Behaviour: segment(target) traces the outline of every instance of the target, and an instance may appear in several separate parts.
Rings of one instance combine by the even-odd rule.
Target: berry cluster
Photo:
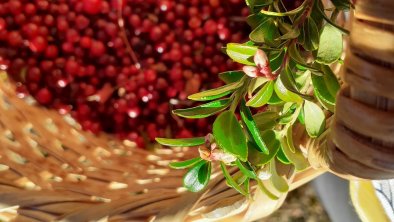
[[[249,13],[243,0],[108,0],[60,0],[56,1],[44,0],[4,0],[0,5],[0,69],[6,69],[10,76],[19,82],[18,91],[21,96],[32,94],[40,104],[57,109],[62,113],[69,113],[80,122],[83,129],[98,133],[103,130],[134,141],[141,147],[156,137],[164,137],[170,134],[175,137],[186,137],[202,135],[210,130],[206,119],[194,120],[173,120],[171,109],[191,105],[185,102],[187,95],[206,89],[221,86],[216,75],[221,72],[239,68],[220,51],[227,42],[240,42],[247,39],[248,28],[243,18]]]

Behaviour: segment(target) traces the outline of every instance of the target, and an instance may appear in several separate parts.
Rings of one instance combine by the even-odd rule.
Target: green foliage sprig
[[[188,96],[190,100],[207,102],[205,104],[186,109],[174,110],[174,114],[187,118],[204,118],[218,114],[213,124],[213,132],[205,137],[182,139],[172,139],[156,138],[161,145],[178,147],[189,146],[199,147],[200,156],[187,161],[171,163],[170,166],[177,169],[189,169],[184,178],[184,187],[193,192],[201,191],[209,182],[212,162],[219,162],[227,184],[244,195],[248,195],[250,180],[256,180],[262,190],[273,199],[279,198],[263,185],[262,181],[269,180],[276,191],[287,192],[289,187],[286,180],[277,173],[276,164],[293,165],[298,172],[310,166],[300,150],[295,147],[292,135],[293,124],[304,124],[308,135],[312,138],[319,137],[325,130],[325,111],[334,112],[336,94],[340,86],[329,65],[339,61],[343,48],[343,35],[349,32],[335,23],[338,13],[342,10],[348,10],[352,5],[349,0],[332,0],[333,8],[325,9],[321,0],[306,0],[298,8],[288,11],[281,0],[245,0],[252,13],[246,20],[252,28],[249,41],[243,44],[229,43],[225,49],[226,54],[235,61],[245,65],[243,71],[231,71],[219,74],[219,78],[225,82],[224,86]],[[227,166],[235,166],[239,168],[239,172],[232,176],[227,170]]]

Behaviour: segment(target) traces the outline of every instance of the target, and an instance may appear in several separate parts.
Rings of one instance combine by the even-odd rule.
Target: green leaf
[[[309,51],[313,51],[317,49],[319,45],[319,31],[317,26],[314,20],[310,17],[309,16],[304,24],[303,24],[300,37],[298,40],[302,44],[305,49]]]
[[[236,164],[243,174],[250,178],[255,179],[257,178],[256,174],[248,162],[243,162],[238,159],[236,160]]]
[[[274,89],[274,85],[273,81],[270,81],[264,85],[246,104],[247,106],[256,107],[260,107],[266,104],[268,104],[267,103],[271,97]]]
[[[314,97],[304,94],[300,93],[297,86],[296,82],[294,78],[294,75],[289,66],[290,65],[287,65],[284,71],[279,76],[282,83],[286,89],[300,96],[305,99],[310,100],[314,99],[312,98]]]
[[[337,97],[336,96],[340,88],[340,85],[338,80],[336,76],[333,72],[330,67],[326,65],[322,65],[321,68],[324,74],[324,80],[328,90],[333,97]]]
[[[202,158],[198,157],[196,158],[190,159],[185,161],[177,162],[172,162],[168,165],[172,168],[175,169],[182,169],[189,168],[197,164],[201,161],[202,161]]]
[[[272,46],[274,47],[279,45],[280,41],[275,39],[280,38],[280,34],[278,28],[275,24],[274,20],[271,18],[269,18],[256,28],[250,33],[249,38],[253,41],[259,43],[264,43],[268,45],[268,46]]]
[[[250,46],[239,44],[233,43],[229,43],[228,45],[227,43],[226,51],[227,55],[236,62],[246,65],[254,65],[253,58],[253,57],[256,53],[258,48],[254,46]]]
[[[201,92],[188,96],[188,99],[196,101],[205,101],[214,100],[225,96],[233,92],[241,86],[242,86],[242,82],[235,82],[217,88]]]
[[[258,186],[262,192],[266,195],[267,195],[267,197],[273,200],[277,200],[280,198],[267,189],[261,180],[257,180],[258,184]]]
[[[251,112],[247,106],[245,105],[245,101],[243,100],[242,99],[240,107],[240,111],[241,117],[246,126],[248,130],[248,131],[253,139],[253,140],[259,148],[260,151],[266,154],[270,153],[269,152],[264,142],[261,137],[259,130],[254,120]]]
[[[256,113],[253,117],[259,130],[264,130],[271,129],[277,124],[277,120],[279,117],[279,113],[274,111],[264,111],[266,112],[261,112],[257,114]]]
[[[234,155],[244,162],[247,160],[248,150],[246,142],[246,138],[242,129],[235,115],[230,111],[225,111],[218,116],[215,121],[213,125],[213,134],[218,145],[226,152]]]
[[[340,85],[337,78],[330,68],[330,67],[325,65],[321,65],[321,68],[324,73],[324,76],[320,77],[321,76],[312,76],[312,81],[314,88],[314,92],[316,97],[323,107],[331,111],[331,112],[335,112],[336,95],[340,88]]]
[[[305,123],[304,112],[302,108],[301,111],[299,114],[298,119],[301,124],[305,125]]]
[[[315,138],[321,134],[324,131],[325,127],[325,115],[322,109],[316,104],[307,100],[305,100],[304,107],[305,123],[306,129],[310,137]]]
[[[309,164],[307,160],[299,150],[300,149],[294,149],[294,152],[291,151],[287,142],[288,140],[288,138],[284,137],[282,137],[280,141],[281,147],[283,152],[286,156],[289,161],[293,164],[294,164],[295,168],[297,171],[301,171],[305,169],[309,166]]]
[[[312,75],[312,82],[314,89],[314,93],[316,97],[323,107],[331,111],[331,112],[335,112],[335,97],[332,96],[328,90],[326,85],[325,82],[324,77]]]
[[[193,119],[201,118],[205,118],[211,116],[220,112],[226,108],[231,104],[231,100],[227,98],[228,99],[223,99],[210,102],[196,107],[185,109],[181,109],[173,110],[173,114],[183,117]]]
[[[281,17],[294,15],[304,10],[309,1],[304,1],[299,7],[290,11],[284,12],[279,12],[269,11],[261,10],[260,12],[266,15],[271,16]]]
[[[321,6],[317,7],[316,8],[317,12],[319,12],[319,13],[322,17],[328,24],[327,25],[329,24],[336,28],[337,30],[346,35],[349,35],[350,32],[347,30],[343,28],[336,24],[334,23],[336,22],[330,21],[332,20],[328,17],[327,16],[324,12],[324,11]],[[320,44],[322,44],[321,42],[320,40]]]
[[[177,139],[159,138],[155,138],[156,141],[162,145],[166,146],[177,147],[188,147],[201,145],[205,143],[205,137],[197,137],[195,138],[183,138]]]
[[[203,161],[197,164],[186,173],[183,178],[183,184],[185,188],[192,192],[198,192],[204,189],[207,185],[209,181],[211,173],[211,163],[206,161]]]
[[[265,15],[262,15],[264,14],[258,12],[258,13],[253,14],[249,16],[248,16],[246,20],[248,25],[253,29],[257,28],[257,27],[268,19],[269,18]]]
[[[286,102],[282,100],[277,96],[277,95],[275,91],[275,89],[269,101],[268,102],[269,105],[273,105],[277,106],[282,105]]]
[[[269,53],[270,67],[273,70],[271,71],[275,71],[278,70],[281,66],[282,65],[285,53],[285,50],[280,50],[282,51],[272,51]]]
[[[286,137],[288,146],[290,150],[290,151],[294,153],[296,149],[295,148],[293,138],[293,131],[292,129],[293,125],[290,125],[287,130],[286,133]],[[302,109],[299,110],[301,111],[300,114],[298,115],[299,117],[301,113],[303,113]]]
[[[251,80],[248,87],[248,95],[252,95],[254,91],[264,84],[265,83],[269,81],[267,78],[263,77],[258,77],[251,79]]]
[[[277,154],[277,159],[282,163],[286,165],[292,164],[291,163],[291,161],[289,161],[283,152],[282,148],[281,150],[280,148]]]
[[[245,75],[243,71],[227,71],[229,72],[224,72],[219,74],[219,78],[227,84],[237,82],[241,80]]]
[[[248,194],[244,189],[239,186],[231,176],[227,170],[225,164],[222,162],[220,162],[221,169],[226,180],[228,184],[228,185],[232,187],[240,193],[245,196],[249,195]]]
[[[267,155],[260,153],[256,150],[251,147],[253,149],[249,149],[250,153],[251,152],[248,158],[249,158],[249,163],[250,161],[253,165],[260,166],[265,164],[272,160],[280,149],[280,143],[278,139],[278,135],[272,130],[267,130],[262,133],[263,142],[264,141],[266,141],[266,145],[269,151],[269,155]]]
[[[298,95],[288,90],[287,89],[283,84],[280,78],[278,78],[275,83],[275,85],[274,89],[276,93],[277,96],[282,100],[286,102],[291,102],[302,103],[303,99]]]
[[[331,25],[327,23],[324,27],[320,36],[320,44],[319,48],[317,52],[316,62],[318,62],[324,64],[331,64],[339,59],[342,53],[343,49],[343,45],[342,34],[335,28]]]
[[[294,39],[298,37],[300,35],[300,31],[296,26],[295,28],[291,25],[287,23],[279,21],[278,23],[279,25],[280,32],[284,34],[277,39],[279,40]]]
[[[310,65],[307,64],[304,58],[300,55],[299,50],[296,45],[295,42],[294,44],[290,44],[290,46],[288,48],[288,52],[290,56],[294,62],[309,69],[318,73],[321,72],[321,71],[315,68]]]
[[[270,171],[272,175],[271,176],[270,180],[272,184],[279,192],[284,193],[288,192],[289,188],[287,181],[282,177],[278,175],[276,168],[275,160],[272,160],[270,163]]]

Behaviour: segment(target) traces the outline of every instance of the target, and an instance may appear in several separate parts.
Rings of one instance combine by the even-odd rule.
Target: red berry
[[[52,98],[53,98],[52,94],[47,88],[43,88],[39,90],[35,96],[36,100],[40,103],[44,105],[47,105],[51,103],[52,102]]]
[[[100,41],[92,41],[91,47],[90,49],[91,55],[98,57],[103,55],[104,54],[106,50],[104,44]]]
[[[103,3],[103,1],[101,0],[83,0],[83,10],[88,14],[94,15],[100,13],[102,9]]]
[[[58,49],[56,45],[50,45],[46,48],[45,52],[45,56],[48,58],[53,59],[57,57],[58,55]]]
[[[38,36],[34,38],[29,42],[29,47],[31,50],[32,51],[38,53],[45,51],[47,47],[47,40],[45,38],[41,36]]]

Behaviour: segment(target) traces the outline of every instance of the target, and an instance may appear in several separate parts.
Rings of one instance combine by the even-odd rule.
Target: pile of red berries
[[[40,104],[57,109],[62,113],[69,113],[80,122],[83,129],[96,133],[103,131],[113,133],[122,138],[127,138],[136,142],[142,148],[146,142],[162,136],[187,137],[205,134],[209,130],[207,119],[195,120],[177,119],[171,115],[171,109],[192,105],[186,102],[187,95],[209,88],[220,86],[217,73],[238,68],[220,50],[228,42],[241,42],[246,39],[249,31],[244,18],[249,13],[243,0],[82,0],[3,0],[0,4],[0,69],[6,69],[10,76],[19,82],[17,91],[21,97],[29,94],[35,97]]]

